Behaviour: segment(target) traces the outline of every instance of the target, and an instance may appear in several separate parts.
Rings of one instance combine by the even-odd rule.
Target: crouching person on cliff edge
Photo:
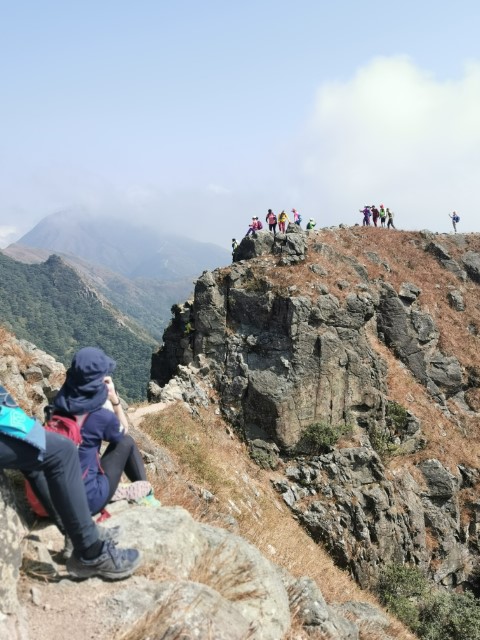
[[[83,579],[96,576],[110,580],[118,580],[130,576],[140,564],[140,552],[135,549],[120,549],[116,547],[114,536],[108,534],[107,528],[100,530],[92,520],[82,479],[77,449],[72,441],[62,436],[45,430],[39,421],[25,414],[5,388],[0,385],[0,469],[19,469],[31,483],[35,492],[35,479],[40,473],[45,477],[53,506],[59,517],[66,533],[72,541],[74,550],[72,555],[67,561],[67,571],[74,577]]]

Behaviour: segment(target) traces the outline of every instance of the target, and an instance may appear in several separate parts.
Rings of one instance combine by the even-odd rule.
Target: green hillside
[[[96,346],[101,348],[117,361],[115,377],[119,391],[126,399],[137,400],[146,397],[146,388],[149,378],[151,352],[156,342],[141,329],[115,313],[114,309],[100,299],[94,290],[88,288],[74,270],[56,256],[52,256],[44,263],[31,265],[18,262],[0,253],[0,323],[15,333],[17,337],[27,339],[68,366],[75,351],[85,346]]]

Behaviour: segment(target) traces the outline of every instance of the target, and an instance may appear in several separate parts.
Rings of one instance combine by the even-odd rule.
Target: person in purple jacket
[[[142,457],[134,440],[127,432],[128,423],[111,376],[117,364],[100,349],[93,347],[86,347],[76,353],[68,370],[65,382],[54,399],[54,414],[73,415],[82,425],[81,431],[82,439],[78,452],[88,503],[92,514],[98,513],[111,501],[114,496],[140,499],[147,498],[147,503],[160,504],[153,498],[152,487],[148,482]],[[118,496],[117,489],[123,472],[133,484],[125,494]],[[100,449],[104,441],[110,443],[101,457]]]

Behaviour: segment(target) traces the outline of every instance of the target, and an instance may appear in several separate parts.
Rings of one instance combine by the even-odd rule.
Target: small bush
[[[433,590],[426,577],[415,567],[405,565],[393,564],[383,569],[377,588],[381,600],[388,610],[397,617],[423,640],[480,640],[480,601],[470,593],[459,594],[454,592],[446,592],[438,590]]]
[[[388,565],[382,572],[377,587],[378,592],[381,600],[388,610],[414,631],[417,631],[419,624],[419,603],[428,595],[429,585],[427,578],[423,575],[419,569],[413,566],[397,564]]]
[[[408,422],[408,413],[407,409],[398,403],[394,401],[388,401],[386,407],[386,415],[385,415],[387,423],[393,428],[396,433],[404,431]]]
[[[376,426],[369,429],[369,437],[372,447],[378,454],[383,461],[397,450],[397,446],[391,441],[391,437],[388,429],[381,429]]]
[[[480,640],[480,601],[468,592],[463,594],[453,593],[438,593],[428,602],[424,605],[420,613],[420,624],[418,630],[419,636],[426,640],[470,640]]]
[[[311,424],[304,430],[296,448],[296,452],[311,455],[317,455],[330,449],[335,445],[342,436],[351,435],[352,431],[351,425],[332,425],[322,422]]]

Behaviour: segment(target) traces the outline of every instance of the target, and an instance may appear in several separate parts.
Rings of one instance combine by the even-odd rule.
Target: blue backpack
[[[453,218],[453,220],[456,224],[457,223],[460,221],[460,217],[457,215],[456,214]]]

